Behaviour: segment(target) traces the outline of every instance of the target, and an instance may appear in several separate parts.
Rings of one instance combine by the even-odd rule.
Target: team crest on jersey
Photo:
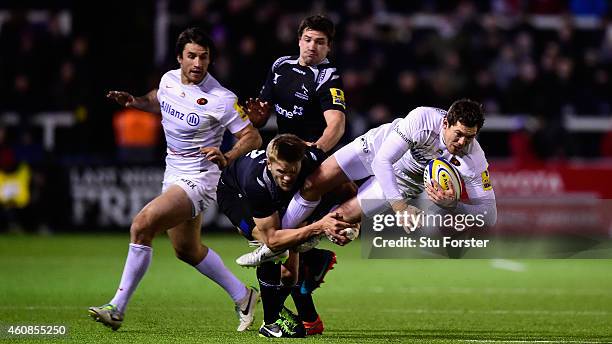
[[[198,98],[200,99],[196,99],[198,100],[196,101],[198,105],[204,105],[208,103],[208,100],[205,98]]]
[[[343,109],[346,109],[345,100],[345,98],[343,90],[336,88],[330,88],[330,92],[332,97],[332,103],[336,105],[339,105],[343,107]]]
[[[236,101],[233,106],[236,111],[239,115],[240,118],[244,121],[248,120],[248,116],[241,105],[238,104],[238,101]]]
[[[309,100],[308,90],[304,84],[302,83],[301,89],[301,93],[300,91],[295,92],[295,96],[298,98],[305,100]]]
[[[370,150],[369,150],[366,138],[362,137],[360,138],[361,142],[362,150],[365,154],[369,154],[370,152]]]
[[[482,183],[484,192],[492,189],[492,184],[490,181],[490,176],[487,168],[486,170],[481,173]]]
[[[456,166],[460,166],[461,164],[459,160],[455,157],[453,156],[450,160],[451,163]]]

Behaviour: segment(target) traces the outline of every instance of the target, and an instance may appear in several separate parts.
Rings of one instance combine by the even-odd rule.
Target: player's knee
[[[311,200],[319,199],[321,196],[321,191],[320,189],[322,185],[321,183],[317,181],[317,176],[309,176],[305,181],[300,191],[300,193],[304,199]]]
[[[203,260],[204,256],[204,251],[202,246],[197,247],[192,244],[188,245],[175,246],[175,256],[180,260],[190,265],[194,266],[198,264]]]
[[[281,269],[281,283],[285,286],[294,286],[297,282],[298,280],[298,276],[297,271],[293,271],[283,266]]]
[[[133,243],[146,245],[151,243],[155,234],[155,231],[153,227],[153,220],[150,211],[145,208],[139,212],[133,220],[130,228],[130,232],[131,238]]]

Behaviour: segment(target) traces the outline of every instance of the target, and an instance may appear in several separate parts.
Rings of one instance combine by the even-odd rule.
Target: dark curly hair
[[[459,122],[468,127],[472,127],[476,126],[479,131],[484,124],[484,108],[482,104],[472,100],[464,98],[456,101],[451,105],[446,116],[449,127]]]

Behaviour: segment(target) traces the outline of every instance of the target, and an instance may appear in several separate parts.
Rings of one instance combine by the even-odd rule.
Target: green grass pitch
[[[392,343],[396,342],[425,343],[599,343],[612,341],[612,260],[532,260],[510,261],[480,260],[366,260],[360,258],[360,246],[357,242],[345,247],[335,247],[338,257],[336,268],[329,273],[323,286],[315,292],[315,301],[326,328],[324,335],[300,340],[307,342],[332,343]],[[165,235],[156,239],[152,264],[129,305],[123,327],[116,333],[87,317],[87,306],[104,304],[111,298],[118,283],[127,251],[128,234],[110,236],[90,235],[24,236],[0,235],[0,326],[4,333],[9,325],[66,325],[70,334],[64,337],[40,339],[33,336],[12,337],[0,332],[0,341],[20,342],[153,343],[259,343],[268,340],[257,336],[256,328],[261,324],[262,313],[259,305],[255,329],[242,333],[234,332],[237,324],[231,301],[221,289],[192,268],[174,258],[170,244]],[[256,285],[255,270],[239,268],[232,260],[249,249],[238,235],[205,235],[203,240],[219,253],[229,268],[248,284]]]

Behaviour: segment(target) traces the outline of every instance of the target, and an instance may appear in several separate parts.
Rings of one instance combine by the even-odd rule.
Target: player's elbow
[[[267,238],[266,244],[270,250],[275,251],[279,251],[285,249],[284,244],[280,239],[275,236],[274,236]]]
[[[485,212],[484,216],[484,220],[485,226],[490,227],[494,226],[497,222],[497,210],[496,205],[494,202],[493,204],[489,206]]]
[[[263,234],[262,240],[267,247],[273,251],[276,251],[282,249],[281,245],[281,241],[275,230],[270,230],[272,231],[268,232],[264,235]]]

